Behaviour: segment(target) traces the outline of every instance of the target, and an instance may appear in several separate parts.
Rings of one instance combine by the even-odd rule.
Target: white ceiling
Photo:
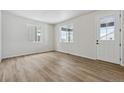
[[[37,20],[48,23],[53,24],[60,23],[61,22],[75,17],[78,16],[92,12],[94,11],[88,10],[7,10],[7,12],[13,13],[13,14],[27,18],[34,19],[32,20]]]

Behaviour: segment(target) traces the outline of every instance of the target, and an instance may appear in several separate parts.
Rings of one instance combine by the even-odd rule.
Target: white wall
[[[1,44],[2,40],[1,39],[2,39],[1,35],[2,37],[1,33],[2,35],[1,23],[2,22],[1,17],[1,11],[0,9],[0,62],[1,62],[2,50],[1,49],[2,45]]]
[[[93,59],[96,59],[96,36],[95,15],[97,15],[97,12],[92,13],[85,15],[69,20],[66,21],[59,24],[55,25],[55,35],[53,30],[53,25],[47,24],[40,22],[20,17],[4,12],[1,13],[3,13],[2,15],[3,19],[2,26],[3,30],[2,37],[3,40],[2,45],[3,48],[2,49],[3,54],[2,55],[3,58],[15,56],[27,54],[33,53],[42,52],[53,50],[61,51],[64,52],[76,55]],[[39,43],[41,44],[36,44],[29,41],[28,40],[28,34],[26,26],[26,24],[41,24],[43,27],[46,27],[46,29],[44,28],[44,29],[46,33],[46,40],[45,44]],[[74,25],[74,43],[66,44],[68,43],[60,43],[59,40],[59,26],[67,24],[71,24],[73,23]],[[55,36],[55,37],[55,42],[54,41],[54,36]],[[54,44],[55,44],[55,48],[54,49]]]
[[[66,21],[56,25],[55,27],[56,35],[56,50],[59,51],[60,51],[76,55],[88,58],[95,59],[97,58],[96,43],[96,17],[102,13],[102,14],[110,12],[111,11],[95,11],[97,12],[90,13],[86,15],[82,15],[82,16],[69,20]],[[73,24],[74,26],[74,43],[60,43],[59,40],[59,31],[60,33],[59,28],[61,26],[65,25],[68,24]]]
[[[22,17],[16,16],[12,14],[8,13],[4,11],[5,12],[2,12],[2,41],[3,41],[2,44],[2,57],[4,58],[16,56],[28,54],[33,53],[35,53],[49,51],[54,50],[53,41],[53,27],[52,25],[40,22],[29,19],[24,18]],[[28,40],[28,34],[27,27],[26,25],[28,24],[33,24],[38,25],[38,24],[42,25],[43,30],[45,30],[45,42],[43,43],[34,43]]]
[[[76,55],[89,58],[95,59],[96,57],[96,37],[95,22],[95,13],[91,13],[86,15],[85,15],[75,18],[71,20],[66,21],[62,23],[58,24],[55,26],[56,34],[56,50],[59,51],[60,51]],[[66,24],[73,24],[74,26],[74,43],[66,44],[68,43],[60,43],[59,40],[59,26],[64,25]]]

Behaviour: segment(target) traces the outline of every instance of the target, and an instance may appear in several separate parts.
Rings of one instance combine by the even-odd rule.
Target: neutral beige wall
[[[96,54],[97,50],[96,52],[96,20],[95,20],[97,15],[101,15],[99,14],[104,13],[102,14],[107,13],[111,11],[95,11],[97,12],[90,13],[86,15],[83,15],[79,17],[69,20],[66,21],[56,25],[55,28],[56,34],[55,32],[56,36],[56,50],[72,54],[80,56],[89,58],[94,59],[96,59],[97,55],[96,57],[97,52]],[[67,25],[65,24],[73,24],[74,26],[74,43],[60,43],[59,40],[60,35],[59,31],[59,27],[63,25]]]
[[[78,55],[84,57],[95,59],[96,57],[96,37],[95,22],[95,13],[91,13],[89,14],[80,16],[80,17],[75,18],[71,20],[66,21],[56,25],[55,27],[56,33],[56,50],[64,52],[73,54]],[[73,24],[74,28],[74,43],[60,43],[59,40],[59,28],[61,25],[65,25],[66,24]]]
[[[21,17],[8,13],[4,11],[2,11],[2,30],[3,28],[2,34],[3,38],[2,36],[2,48],[3,46],[2,51],[2,57],[4,58],[16,56],[28,54],[34,53],[43,52],[54,50],[53,41],[53,26],[49,24],[44,23],[42,22],[29,19],[28,19]],[[43,29],[45,33],[44,36],[45,38],[43,43],[34,43],[30,41],[29,42],[28,35],[27,26],[25,25],[30,24],[39,25],[39,23],[42,27],[42,31]]]

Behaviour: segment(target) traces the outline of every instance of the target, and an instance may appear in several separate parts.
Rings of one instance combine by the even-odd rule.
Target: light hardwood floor
[[[24,81],[29,82],[34,81],[32,82],[43,81],[51,82],[53,81],[60,82],[64,81],[73,82],[81,82],[85,81],[86,82],[90,82],[95,81],[93,82],[100,81],[124,81],[124,67],[122,67],[119,65],[114,64],[100,61],[92,60],[84,58],[66,54],[58,52],[47,52],[49,53],[45,53],[32,55],[17,57],[13,58],[5,59],[0,64],[0,81],[7,81],[5,82],[14,81],[14,82],[21,81],[19,82]]]

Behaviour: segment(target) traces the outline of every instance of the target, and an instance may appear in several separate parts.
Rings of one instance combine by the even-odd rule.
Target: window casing
[[[33,41],[35,43],[39,43],[43,42],[43,35],[44,37],[43,32],[41,29],[41,26],[39,25],[35,25],[29,24],[27,25],[28,27],[28,36],[29,34],[28,38],[29,36],[29,41]]]
[[[60,27],[60,42],[68,43],[72,43],[73,41],[73,26],[72,25],[70,26],[66,26],[68,25]]]

